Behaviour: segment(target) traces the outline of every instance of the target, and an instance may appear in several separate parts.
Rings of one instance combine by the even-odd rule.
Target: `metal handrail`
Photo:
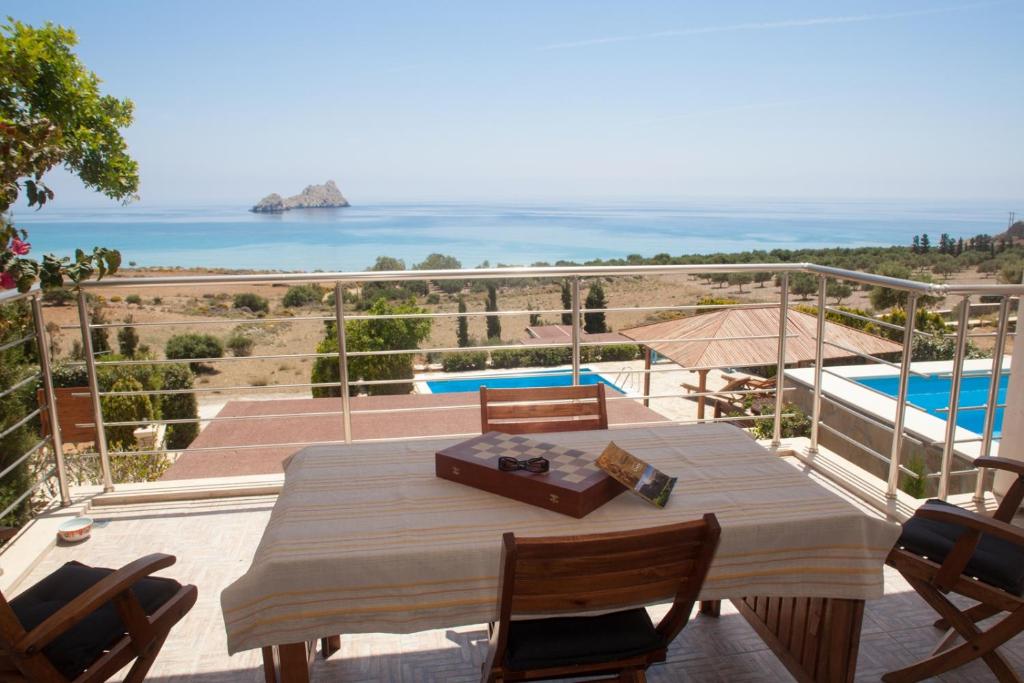
[[[349,403],[349,388],[387,384],[412,384],[425,378],[349,381],[347,364],[350,357],[569,348],[574,383],[583,375],[596,373],[581,368],[581,348],[650,343],[683,344],[724,339],[583,341],[581,318],[587,313],[710,310],[736,308],[779,308],[779,333],[741,338],[778,340],[778,366],[782,376],[787,340],[799,335],[788,333],[789,273],[815,274],[819,285],[819,324],[815,367],[812,451],[817,449],[817,427],[821,425],[821,398],[822,375],[830,371],[823,367],[823,345],[846,348],[821,337],[826,312],[862,319],[888,329],[903,330],[904,349],[900,364],[858,352],[867,361],[884,363],[900,369],[900,389],[897,399],[897,418],[892,429],[888,494],[894,495],[897,473],[908,470],[897,462],[903,440],[917,441],[903,429],[908,377],[919,374],[910,367],[910,344],[915,334],[926,334],[914,328],[915,300],[921,296],[944,296],[955,293],[1024,295],[1024,285],[955,285],[926,283],[806,263],[757,263],[642,266],[564,266],[485,268],[455,270],[330,272],[226,275],[222,274],[118,278],[84,282],[79,293],[79,321],[86,353],[82,364],[88,369],[91,395],[97,417],[98,447],[106,490],[114,487],[109,478],[109,455],[104,436],[104,426],[126,426],[137,423],[117,422],[104,425],[100,397],[138,394],[167,395],[220,391],[312,387],[337,387],[340,391],[343,410],[304,414],[342,416],[345,443],[352,442],[351,415],[360,413],[430,410],[426,408],[353,410]],[[308,315],[216,320],[181,321],[188,324],[271,324],[281,322],[335,322],[339,340],[339,352],[303,353],[237,357],[105,361],[94,359],[89,342],[91,330],[106,328],[171,326],[174,322],[152,321],[133,323],[90,323],[83,290],[99,287],[111,288],[250,283],[332,283],[335,291],[335,315]],[[379,316],[344,311],[344,286],[386,281],[524,279],[570,278],[572,293],[570,309],[404,313]],[[571,342],[358,351],[348,351],[344,337],[346,320],[473,318],[495,315],[508,317],[534,314],[569,314],[573,318]],[[780,274],[781,300],[777,303],[669,305],[588,309],[581,304],[580,285],[584,278],[619,276],[703,274],[703,273],[772,272]],[[116,392],[99,392],[96,370],[103,366],[205,363],[246,360],[305,359],[338,359],[340,378],[337,382]],[[827,306],[824,292],[829,277],[907,292],[909,317],[904,327]],[[785,393],[792,388],[780,384],[781,390],[776,392],[775,415],[701,419],[693,422],[773,419],[772,444],[780,445]],[[692,394],[661,394],[645,389],[642,398],[699,398],[719,396],[723,392],[709,391]],[[31,296],[38,303],[38,290],[24,294],[0,293],[0,305]],[[677,371],[674,367],[618,371],[623,376]],[[226,416],[194,420],[201,424],[221,419],[250,419],[267,416]],[[770,389],[730,392],[734,394],[769,394]],[[538,372],[500,373],[504,376],[538,376]],[[614,396],[608,400],[636,400],[638,395]],[[968,334],[964,326],[960,326],[958,346]],[[689,371],[707,370],[713,367],[685,368]],[[168,425],[192,420],[165,420]],[[284,414],[270,416],[284,418],[296,415]],[[252,446],[271,449],[273,444]],[[493,378],[492,372],[477,376]],[[48,416],[56,420],[53,409]]]

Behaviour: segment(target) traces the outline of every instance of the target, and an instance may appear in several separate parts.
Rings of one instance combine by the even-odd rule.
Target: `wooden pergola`
[[[691,368],[699,373],[699,394],[707,392],[707,375],[711,369],[748,366],[775,365],[778,361],[779,305],[766,305],[762,307],[720,309],[704,314],[620,330],[620,334],[643,345],[645,349],[644,396],[650,396],[652,351],[684,368]],[[890,340],[842,324],[826,321],[823,360],[857,358],[861,354],[876,356],[902,352],[902,346]],[[791,308],[787,316],[786,365],[811,364],[816,358],[817,317]],[[699,400],[699,417],[703,417],[704,397]]]

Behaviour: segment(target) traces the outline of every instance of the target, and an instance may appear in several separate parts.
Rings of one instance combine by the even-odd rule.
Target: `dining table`
[[[285,461],[285,481],[248,570],[220,594],[230,654],[261,647],[267,681],[306,681],[318,640],[325,657],[335,650],[344,634],[369,633],[406,634],[440,628],[489,623],[496,620],[502,535],[509,530],[523,537],[563,536],[640,529],[701,518],[704,513],[715,513],[721,526],[720,543],[700,594],[702,618],[716,616],[721,599],[730,601],[798,681],[853,681],[865,601],[882,597],[884,561],[899,536],[900,526],[881,515],[872,515],[820,484],[808,471],[758,443],[745,431],[727,423],[646,426],[543,434],[535,438],[599,456],[610,441],[678,480],[664,509],[625,491],[580,520],[435,476],[435,453],[462,440],[458,438],[409,439],[306,447]]]

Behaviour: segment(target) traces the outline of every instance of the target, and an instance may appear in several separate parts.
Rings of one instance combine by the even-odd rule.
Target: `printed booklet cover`
[[[677,479],[669,476],[617,446],[614,442],[610,442],[595,464],[637,495],[659,507],[665,507]]]

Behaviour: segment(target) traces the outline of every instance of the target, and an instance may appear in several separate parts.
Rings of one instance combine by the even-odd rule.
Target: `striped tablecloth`
[[[610,439],[679,480],[666,509],[660,510],[627,492],[580,520],[434,477],[434,451],[458,440],[449,439],[308,447],[286,462],[286,480],[249,570],[220,595],[230,652],[345,633],[381,632],[405,633],[495,620],[501,535],[509,529],[523,536],[578,534],[640,528],[699,518],[704,512],[716,512],[722,526],[720,546],[701,595],[703,600],[751,595],[869,599],[883,595],[883,561],[899,534],[899,525],[868,516],[825,489],[730,425],[712,424],[547,434],[542,439],[599,455]]]

